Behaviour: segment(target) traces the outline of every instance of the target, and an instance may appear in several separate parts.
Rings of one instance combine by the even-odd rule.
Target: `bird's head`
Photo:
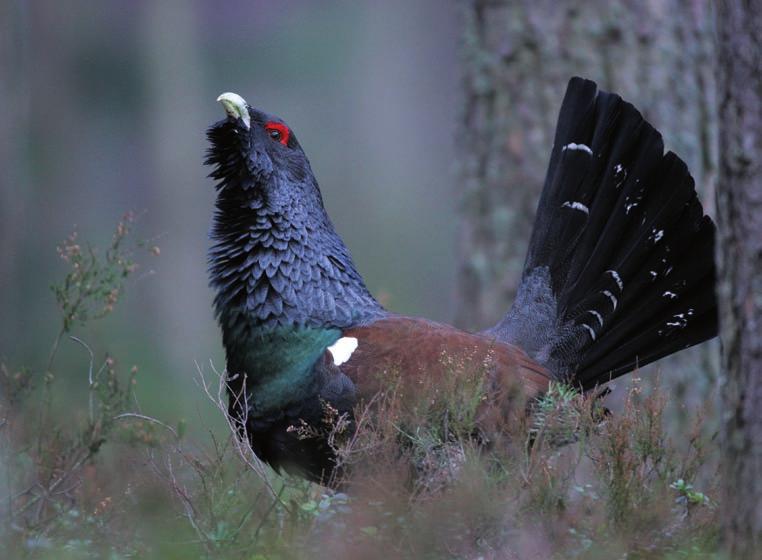
[[[293,132],[284,120],[252,108],[240,95],[233,93],[223,93],[218,98],[228,117],[211,126],[207,133],[211,145],[207,153],[206,163],[214,167],[210,176],[217,180],[218,193],[225,192],[227,196],[264,199],[270,205],[291,201],[295,198],[317,198],[316,202],[322,202],[309,162]]]
[[[240,95],[225,92],[218,97],[228,117],[211,126],[207,133],[210,143],[205,164],[213,167],[210,176],[216,180],[217,200],[210,236],[213,241],[209,254],[211,283],[216,290],[215,306],[226,336],[226,347],[251,328],[297,325],[324,328],[341,328],[380,316],[384,311],[367,290],[352,261],[349,251],[333,227],[324,207],[318,186],[306,157],[293,132],[282,120],[250,107]]]

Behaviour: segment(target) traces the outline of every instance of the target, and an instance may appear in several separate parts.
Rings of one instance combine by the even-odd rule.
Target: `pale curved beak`
[[[243,123],[246,129],[250,129],[250,117],[247,106],[248,106],[247,102],[238,94],[230,92],[225,92],[218,96],[217,101],[221,103],[228,115],[236,119],[240,119]]]

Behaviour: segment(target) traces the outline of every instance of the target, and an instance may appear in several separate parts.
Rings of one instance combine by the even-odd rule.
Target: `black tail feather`
[[[704,213],[686,165],[672,152],[665,154],[661,136],[632,106],[617,95],[599,91],[592,81],[574,78],[570,81],[559,117],[551,159],[532,234],[521,285],[511,311],[490,333],[520,345],[558,377],[589,388],[677,351],[717,335],[714,257],[714,225]]]

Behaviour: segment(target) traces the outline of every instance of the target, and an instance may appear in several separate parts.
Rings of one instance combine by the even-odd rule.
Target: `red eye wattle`
[[[281,123],[267,122],[264,127],[270,137],[274,140],[287,147],[290,135],[290,131],[288,127]]]

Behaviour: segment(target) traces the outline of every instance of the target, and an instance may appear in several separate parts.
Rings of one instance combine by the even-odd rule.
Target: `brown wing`
[[[356,348],[350,340],[340,349],[333,344],[324,354],[314,370],[323,378],[319,398],[300,401],[294,411],[284,411],[284,416],[250,433],[256,453],[270,464],[324,483],[333,481],[335,462],[333,447],[321,438],[299,436],[293,426],[308,425],[319,431],[325,429],[326,401],[339,414],[353,409],[375,422],[378,412],[393,415],[392,427],[424,424],[440,417],[429,414],[441,410],[434,405],[447,397],[458,406],[462,401],[474,414],[468,428],[478,427],[480,440],[485,443],[508,426],[521,426],[525,417],[527,400],[546,392],[550,378],[548,372],[529,358],[521,349],[481,335],[472,334],[424,319],[404,317],[389,317],[368,325],[345,330],[342,336],[358,339]],[[392,399],[374,398],[386,394]]]
[[[452,376],[470,376],[488,382],[485,393],[489,395],[489,400],[505,413],[507,408],[524,411],[524,407],[507,406],[507,400],[520,394],[524,404],[530,399],[545,392],[551,379],[547,370],[529,358],[523,350],[483,335],[471,334],[446,325],[418,318],[402,317],[390,317],[365,326],[355,327],[344,331],[343,336],[356,338],[358,343],[350,358],[339,367],[354,383],[359,398],[366,401],[379,392],[387,389],[397,379],[406,397],[419,398],[437,392],[439,386],[450,384]]]

